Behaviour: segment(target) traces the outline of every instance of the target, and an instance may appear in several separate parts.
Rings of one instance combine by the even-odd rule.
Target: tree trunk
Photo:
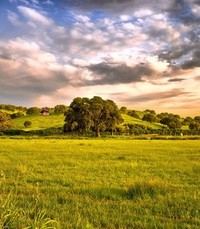
[[[97,128],[96,133],[96,137],[100,137],[101,136],[99,128]]]

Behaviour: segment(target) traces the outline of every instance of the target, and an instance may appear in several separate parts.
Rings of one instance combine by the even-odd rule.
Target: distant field
[[[28,115],[17,118],[12,120],[12,128],[15,129],[32,130],[37,130],[49,128],[54,127],[63,127],[65,118],[63,114],[61,115],[51,115],[47,116],[37,115]],[[30,128],[25,128],[24,126],[24,122],[27,121],[31,121],[32,124]]]
[[[200,141],[175,140],[171,141],[157,140],[103,140],[99,139],[85,140],[27,139],[0,139],[0,228],[18,229],[27,228],[126,228],[200,228]]]

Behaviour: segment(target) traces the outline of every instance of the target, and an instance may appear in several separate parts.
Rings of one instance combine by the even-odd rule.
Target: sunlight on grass
[[[116,140],[96,139],[80,140],[36,139],[1,139],[0,158],[1,169],[0,178],[0,223],[2,228],[26,228],[156,228],[199,228],[200,224],[199,214],[200,204],[199,160],[200,152],[200,141],[187,141],[175,140],[171,141],[161,140]]]

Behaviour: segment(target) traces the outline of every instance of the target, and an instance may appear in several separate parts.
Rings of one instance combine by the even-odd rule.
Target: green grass
[[[149,127],[153,129],[160,129],[165,125],[163,125],[159,123],[152,123],[148,122],[138,119],[132,117],[126,114],[122,114],[122,118],[124,119],[124,123],[137,124],[143,125]]]
[[[0,228],[13,228],[17,229],[30,228],[171,228],[200,228],[200,178],[200,141],[175,140],[171,141],[161,140],[104,140],[98,139],[88,140],[22,139],[0,139]]]
[[[51,115],[47,116],[37,115],[26,115],[12,120],[12,128],[14,129],[31,130],[37,130],[49,128],[54,127],[63,127],[64,123],[64,119],[65,119],[64,115]],[[26,121],[30,121],[32,124],[30,128],[25,128],[24,126],[24,122]]]

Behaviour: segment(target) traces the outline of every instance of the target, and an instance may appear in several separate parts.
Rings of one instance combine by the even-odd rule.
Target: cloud
[[[111,1],[103,0],[94,0],[96,1],[90,0],[86,0],[82,1],[76,0],[66,1],[64,2],[60,0],[60,4],[70,7],[69,6],[79,9],[86,10],[98,9],[101,10],[105,10],[118,13],[125,12],[132,12],[141,9],[150,9],[155,8],[154,6],[156,5],[156,9],[163,10],[165,10],[173,7],[174,6],[173,2],[175,1],[171,0],[166,1],[164,0],[160,0],[159,2],[155,0],[150,1],[140,0],[123,0],[125,1],[117,0],[109,0]]]
[[[74,98],[78,91],[81,96],[91,96],[95,94],[127,104],[136,103],[140,106],[150,106],[167,107],[167,102],[172,106],[182,105],[186,97],[197,99],[199,88],[200,46],[199,20],[200,4],[197,0],[153,0],[149,1],[143,0],[95,0],[60,0],[56,1],[44,0],[9,0],[8,9],[1,17],[5,17],[0,30],[1,34],[0,47],[0,95],[9,98],[16,96],[22,100],[34,98],[41,102],[56,103],[56,98],[60,101],[66,97],[67,101]]]
[[[196,67],[200,67],[200,46],[198,46],[196,50],[194,50],[192,54],[190,59],[185,61],[182,65],[182,68],[185,69],[192,69]]]
[[[172,78],[174,79],[169,79],[168,82],[180,82],[186,80],[183,78]]]
[[[130,97],[127,99],[125,99],[125,101],[134,102],[147,102],[157,100],[155,101],[160,101],[166,99],[172,98],[176,98],[177,96],[189,94],[189,92],[186,92],[184,89],[180,88],[176,88],[174,89],[170,89],[172,90],[162,92],[158,92],[148,93],[132,97]]]
[[[0,42],[0,60],[0,97],[4,98],[5,97],[9,98],[17,96],[19,100],[20,99],[24,100],[24,98],[29,99],[35,96],[42,94],[49,95],[55,92],[59,88],[64,86],[62,85],[67,85],[70,81],[73,66],[60,65],[57,61],[56,57],[52,53],[42,50],[39,45],[32,41],[27,41],[20,38],[16,38],[18,39],[8,41],[7,44]]]
[[[85,81],[86,84],[98,85],[111,84],[118,84],[122,83],[126,84],[134,82],[139,82],[144,80],[143,77],[148,77],[152,76],[155,72],[154,71],[150,66],[143,64],[132,67],[130,67],[125,64],[118,65],[106,63],[100,63],[98,64],[94,64],[89,66],[88,68],[92,73],[93,79],[89,81]]]
[[[40,23],[45,26],[51,26],[52,24],[52,20],[43,15],[42,14],[42,13],[35,10],[35,9],[23,6],[18,6],[18,10],[28,19],[30,19],[30,20],[35,22]]]
[[[200,81],[200,76],[197,76],[195,79],[198,81]]]

